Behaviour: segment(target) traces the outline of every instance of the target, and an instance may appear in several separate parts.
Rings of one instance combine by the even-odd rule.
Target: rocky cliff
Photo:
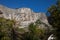
[[[17,22],[15,23],[21,27],[19,28],[23,28],[28,26],[31,22],[34,22],[39,19],[42,20],[40,21],[48,25],[49,27],[49,23],[48,23],[46,15],[43,13],[39,13],[41,12],[37,13],[35,12],[29,8],[22,8],[14,9],[10,8],[0,5],[0,10],[3,14],[3,17],[7,19],[14,20]],[[44,25],[44,24],[43,23],[43,25]]]

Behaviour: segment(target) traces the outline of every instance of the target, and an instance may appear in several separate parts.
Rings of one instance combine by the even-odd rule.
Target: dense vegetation
[[[0,40],[12,40],[10,38],[11,34],[10,34],[12,30],[13,22],[9,20],[3,19],[5,18],[0,18]]]
[[[52,26],[53,28],[52,32],[56,38],[56,40],[60,40],[60,0],[58,0],[56,4],[51,6],[48,10],[48,13],[50,13],[50,16],[48,18],[49,22]]]
[[[44,40],[44,37],[46,37],[45,32],[46,34],[45,29],[39,28],[38,27],[41,23],[38,19],[35,23],[31,23],[28,27],[28,32],[25,32],[25,30],[17,27],[15,27],[15,23],[14,20],[4,19],[6,18],[0,18],[0,40]]]

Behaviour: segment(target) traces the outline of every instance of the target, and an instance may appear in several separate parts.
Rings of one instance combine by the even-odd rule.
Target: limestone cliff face
[[[0,5],[0,11],[4,12],[3,13],[3,17],[7,19],[8,19],[12,20],[10,19],[16,20],[17,23],[16,24],[20,26],[22,26],[22,28],[28,26],[31,22],[35,22],[38,18],[39,19],[44,23],[48,25],[50,24],[48,23],[46,15],[43,13],[38,13],[34,12],[29,8],[23,8],[13,9]]]

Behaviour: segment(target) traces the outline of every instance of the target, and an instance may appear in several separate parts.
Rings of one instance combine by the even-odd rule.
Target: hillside
[[[29,8],[22,8],[14,9],[6,7],[2,5],[0,5],[0,11],[3,13],[2,16],[7,19],[14,20],[16,21],[16,26],[19,26],[19,28],[23,28],[26,27],[31,23],[37,22],[35,21],[39,19],[40,19],[40,21],[44,23],[49,26],[50,26],[47,20],[47,18],[45,14],[46,13],[40,13],[42,12],[37,13],[32,10]],[[44,24],[43,23],[43,25],[44,25]]]

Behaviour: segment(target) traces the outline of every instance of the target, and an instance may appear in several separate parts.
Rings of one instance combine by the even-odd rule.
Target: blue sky
[[[47,8],[51,6],[51,5],[56,3],[56,0],[0,0],[0,4],[4,5],[10,8],[20,8],[25,7],[30,8],[35,12],[45,12],[46,13],[47,12]]]

